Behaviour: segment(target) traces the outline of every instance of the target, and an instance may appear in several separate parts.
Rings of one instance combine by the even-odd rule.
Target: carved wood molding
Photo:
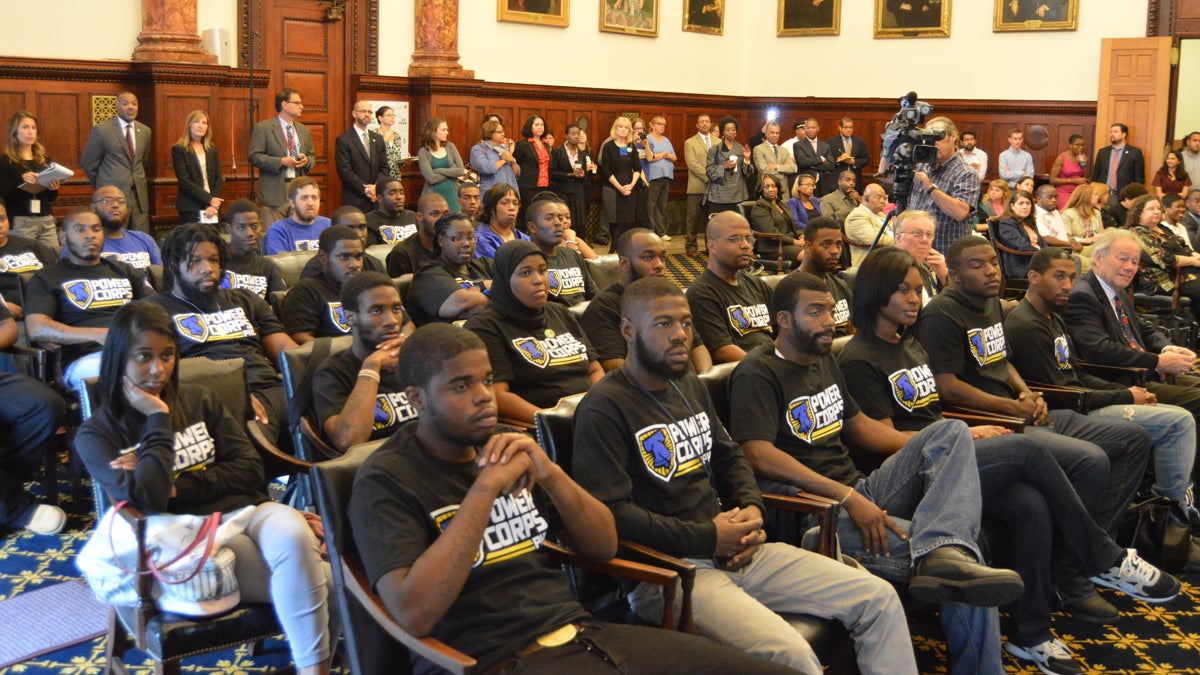
[[[170,64],[126,61],[16,58],[2,57],[0,61],[0,79],[31,80],[71,82],[105,82],[125,84],[192,84],[227,87],[240,85],[245,86],[250,80],[249,71],[222,66],[212,65],[174,63]],[[252,82],[256,88],[267,87],[268,74],[255,72]]]

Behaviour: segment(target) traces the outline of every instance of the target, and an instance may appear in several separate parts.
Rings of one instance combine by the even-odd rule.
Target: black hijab
[[[494,267],[489,306],[507,320],[516,325],[525,328],[540,328],[545,326],[545,307],[536,310],[529,308],[514,295],[511,288],[511,277],[524,259],[534,254],[545,260],[545,254],[533,243],[526,240],[515,239],[501,245],[496,251],[493,259]]]

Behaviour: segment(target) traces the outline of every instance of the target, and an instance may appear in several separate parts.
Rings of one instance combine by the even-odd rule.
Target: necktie
[[[771,145],[777,168],[780,163],[779,152],[779,146],[775,145]]]
[[[288,154],[292,157],[296,157],[296,146],[294,133],[292,125],[286,125],[286,137]]]
[[[1108,170],[1107,184],[1110,189],[1114,191],[1117,189],[1117,172],[1120,162],[1122,151],[1115,148],[1112,149],[1109,171]]]
[[[1121,328],[1123,334],[1129,346],[1138,351],[1144,351],[1144,349],[1136,339],[1134,335],[1130,321],[1119,296],[1114,296],[1116,312]]]
[[[131,164],[135,161],[135,151],[132,133],[132,123],[125,125],[125,143]]]
[[[703,137],[705,145],[706,145],[706,149],[711,149],[711,137],[708,135],[704,135]]]
[[[361,138],[366,155],[370,162],[371,156],[371,152],[369,136],[369,132],[363,132]]]

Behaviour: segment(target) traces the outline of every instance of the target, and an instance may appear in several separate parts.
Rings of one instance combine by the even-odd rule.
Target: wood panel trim
[[[28,59],[5,57],[0,59],[0,79],[13,80],[33,80],[67,82],[102,82],[126,84],[188,84],[227,87],[244,86],[251,81],[256,88],[266,87],[268,79],[266,74],[256,72],[251,80],[249,71],[221,66],[211,66],[196,64],[166,64],[126,61],[105,61],[62,59]]]

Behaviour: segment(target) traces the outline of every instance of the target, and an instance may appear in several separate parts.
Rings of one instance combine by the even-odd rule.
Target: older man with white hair
[[[850,244],[851,266],[856,268],[866,256],[872,243],[884,222],[883,210],[887,203],[887,192],[878,184],[872,183],[864,188],[861,203],[846,215],[844,226],[845,234]],[[890,228],[879,236],[878,246],[891,246],[895,241]]]

